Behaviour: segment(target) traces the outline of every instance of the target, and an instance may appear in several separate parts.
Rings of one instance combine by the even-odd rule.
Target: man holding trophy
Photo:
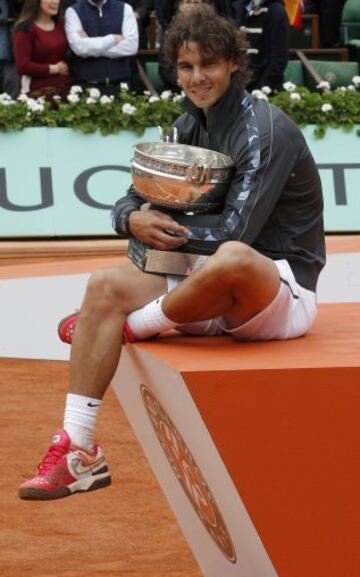
[[[20,486],[19,496],[24,499],[53,499],[105,486],[112,482],[102,449],[93,440],[96,421],[102,398],[116,369],[125,334],[129,340],[147,339],[173,328],[189,334],[211,335],[230,334],[239,341],[297,338],[309,330],[316,315],[316,287],[318,276],[325,262],[322,189],[317,168],[301,132],[281,111],[264,100],[252,97],[244,90],[249,78],[246,59],[246,46],[241,33],[230,20],[219,17],[210,7],[203,5],[189,13],[176,17],[167,32],[165,50],[170,62],[176,64],[179,82],[185,94],[184,112],[169,133],[170,142],[140,144],[135,150],[133,165],[133,185],[114,207],[112,215],[114,228],[123,238],[131,237],[129,253],[134,263],[96,272],[90,278],[80,313],[69,317],[59,327],[69,337],[76,323],[71,354],[69,391],[67,396],[63,428],[57,432],[35,477]],[[71,465],[74,460],[82,464],[80,477]]]

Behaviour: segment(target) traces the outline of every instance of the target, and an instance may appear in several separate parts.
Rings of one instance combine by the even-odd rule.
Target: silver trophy
[[[189,215],[212,211],[222,204],[231,179],[233,163],[230,157],[220,153],[202,148],[177,143],[176,132],[172,142],[151,142],[139,143],[134,146],[134,154],[131,165],[133,184],[138,194],[154,208],[183,212]],[[140,269],[146,272],[168,274],[187,275],[206,260],[207,256],[191,252],[186,252],[186,245],[173,250],[162,251],[151,248],[132,236],[129,241],[128,256]]]

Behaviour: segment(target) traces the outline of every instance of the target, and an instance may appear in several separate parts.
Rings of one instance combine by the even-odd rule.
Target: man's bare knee
[[[88,281],[86,293],[85,303],[95,309],[100,309],[103,313],[109,310],[114,312],[117,310],[125,312],[126,304],[127,284],[117,269],[103,269],[93,273]]]
[[[256,263],[256,253],[252,248],[245,244],[237,241],[230,241],[222,244],[209,262],[214,268],[214,274],[218,275],[222,278],[224,282],[239,282],[242,278],[246,278],[251,272],[252,267],[254,267]]]

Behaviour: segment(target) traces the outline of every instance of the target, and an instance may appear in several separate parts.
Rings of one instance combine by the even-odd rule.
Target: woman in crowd
[[[63,95],[67,92],[70,82],[68,66],[68,44],[65,36],[63,20],[59,14],[60,0],[25,0],[22,10],[14,27],[14,48],[16,65],[20,78],[20,92],[28,94],[34,97],[41,96],[49,97],[55,94]]]

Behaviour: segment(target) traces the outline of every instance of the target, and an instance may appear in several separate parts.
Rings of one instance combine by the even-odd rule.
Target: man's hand
[[[83,38],[87,38],[88,36],[88,35],[85,31],[84,29],[80,29],[79,31],[78,29],[78,35]]]
[[[188,241],[186,228],[178,224],[171,216],[156,210],[138,210],[130,213],[129,220],[129,229],[132,235],[147,245],[158,250],[169,250],[180,246],[184,244]]]

